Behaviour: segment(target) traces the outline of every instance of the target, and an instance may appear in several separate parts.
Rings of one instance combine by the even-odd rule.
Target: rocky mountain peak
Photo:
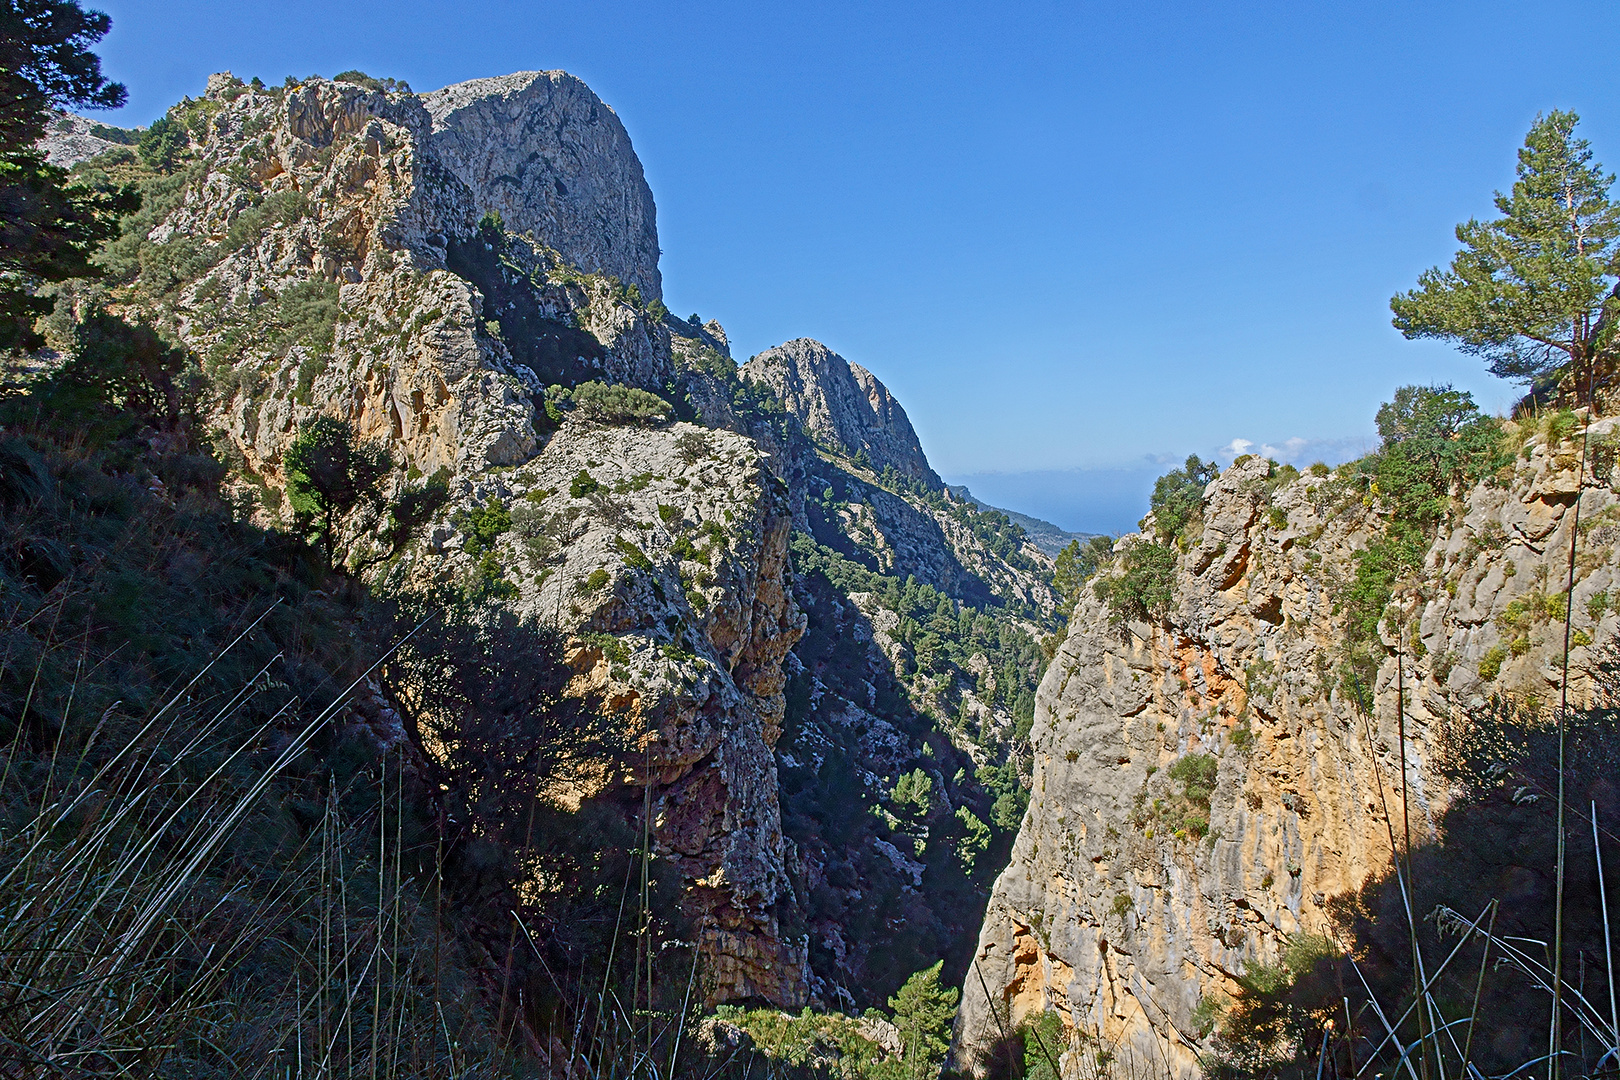
[[[432,122],[426,148],[438,164],[473,191],[481,213],[499,212],[507,228],[520,233],[531,232],[585,272],[610,274],[638,287],[648,300],[661,298],[655,206],[640,163],[620,119],[583,81],[563,71],[517,73],[459,83],[419,97]]]
[[[867,369],[850,362],[814,339],[800,338],[764,351],[741,368],[742,377],[769,386],[814,439],[852,457],[864,450],[876,472],[890,466],[902,474],[937,487],[942,483],[930,466],[905,411],[883,383]]]

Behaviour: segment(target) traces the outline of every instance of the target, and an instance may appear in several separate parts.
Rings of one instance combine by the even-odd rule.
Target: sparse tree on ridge
[[[1595,162],[1587,141],[1576,137],[1577,114],[1557,110],[1536,118],[1519,152],[1515,183],[1509,193],[1494,195],[1500,218],[1486,222],[1471,220],[1455,228],[1461,247],[1447,268],[1433,267],[1420,275],[1416,288],[1392,297],[1393,325],[1409,339],[1435,338],[1455,343],[1461,350],[1484,358],[1491,373],[1547,389],[1569,378],[1566,387],[1582,395],[1589,363],[1602,361],[1611,350],[1613,320],[1602,319],[1613,279],[1620,275],[1620,207],[1608,197],[1615,178]]]

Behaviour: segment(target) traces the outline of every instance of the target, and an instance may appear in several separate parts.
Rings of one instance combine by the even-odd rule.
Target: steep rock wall
[[[906,478],[922,480],[937,488],[941,482],[929,465],[905,411],[880,380],[858,365],[852,364],[817,341],[801,337],[761,353],[742,367],[742,377],[767,384],[802,423],[806,433],[851,457],[864,450],[877,472],[891,465]]]
[[[1175,601],[1163,622],[1117,624],[1101,601],[1087,594],[1038,690],[1032,794],[1009,864],[997,881],[963,995],[955,1053],[961,1066],[982,1071],[1003,1025],[1056,1009],[1071,1040],[1070,1067],[1100,1048],[1147,1075],[1196,1077],[1202,1041],[1193,1013],[1203,994],[1230,992],[1248,964],[1276,962],[1288,934],[1333,933],[1326,905],[1390,866],[1390,828],[1401,829],[1397,680],[1405,682],[1406,781],[1414,843],[1430,839],[1450,793],[1434,766],[1440,729],[1498,690],[1556,701],[1563,627],[1545,598],[1562,592],[1575,500],[1581,498],[1583,533],[1575,600],[1572,694],[1578,702],[1589,690],[1590,650],[1615,637],[1616,619],[1592,600],[1616,581],[1617,503],[1610,460],[1580,484],[1575,443],[1534,440],[1514,463],[1472,491],[1429,549],[1421,580],[1398,591],[1404,646],[1389,636],[1366,719],[1348,701],[1338,669],[1346,628],[1336,600],[1355,573],[1354,555],[1380,527],[1378,502],[1317,475],[1282,482],[1260,458],[1240,461],[1209,485],[1202,532],[1177,556]],[[1188,830],[1172,766],[1194,752],[1214,754],[1218,764],[1205,839]],[[1592,426],[1602,439],[1615,423],[1606,419]]]
[[[396,580],[498,590],[514,608],[570,634],[579,693],[598,692],[640,742],[641,760],[586,784],[592,792],[652,787],[654,851],[680,874],[682,905],[705,959],[703,993],[710,1002],[758,998],[796,1007],[808,996],[803,944],[787,940],[778,923],[786,876],[773,749],[783,718],[783,660],[804,629],[787,581],[789,511],[785,491],[748,437],[664,422],[610,428],[569,414],[559,428],[539,407],[547,384],[592,379],[659,389],[671,369],[668,334],[652,305],[658,286],[652,201],[621,125],[581,82],[561,73],[528,73],[448,88],[424,97],[317,79],[270,91],[215,75],[204,98],[176,110],[193,139],[191,158],[172,173],[135,240],[138,270],[113,294],[120,305],[175,332],[201,360],[244,503],[269,523],[284,523],[282,456],[304,422],[334,414],[387,447],[400,467],[390,486],[436,472],[448,478],[452,502],[424,539],[378,571]],[[340,553],[355,564],[379,553],[380,521],[361,512],[343,524]],[[468,511],[510,508],[514,525],[488,545],[469,536]]]

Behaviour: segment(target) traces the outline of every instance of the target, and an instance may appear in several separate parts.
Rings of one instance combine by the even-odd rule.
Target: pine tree
[[[43,341],[33,329],[34,320],[51,309],[52,299],[38,294],[41,284],[96,275],[90,259],[101,243],[117,233],[119,217],[138,209],[138,196],[131,187],[94,189],[69,184],[66,171],[47,164],[35,145],[44,134],[51,110],[71,106],[108,109],[125,103],[125,88],[102,77],[99,59],[88,49],[110,29],[110,19],[103,13],[83,10],[73,0],[0,0],[0,348],[37,348]]]
[[[1566,376],[1580,376],[1608,350],[1612,320],[1601,320],[1611,280],[1620,274],[1620,207],[1608,198],[1614,178],[1596,163],[1586,140],[1575,137],[1577,114],[1555,110],[1535,120],[1518,155],[1517,178],[1509,194],[1495,193],[1495,205],[1502,217],[1490,222],[1471,220],[1456,227],[1460,249],[1448,268],[1433,267],[1419,276],[1417,289],[1392,297],[1393,323],[1408,339],[1433,338],[1454,342],[1465,352],[1483,357],[1491,373],[1546,388]]]
[[[941,960],[932,966],[912,975],[888,1003],[894,1014],[894,1023],[900,1032],[906,1076],[918,1080],[937,1076],[949,1044],[951,1024],[955,1015],[958,993],[956,989],[945,989],[940,984]]]

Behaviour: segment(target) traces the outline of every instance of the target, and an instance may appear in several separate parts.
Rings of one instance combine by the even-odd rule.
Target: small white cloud
[[[1310,445],[1310,441],[1300,437],[1293,437],[1283,441],[1280,445],[1262,444],[1259,451],[1260,455],[1282,462],[1295,462],[1305,448]]]
[[[1230,443],[1216,451],[1216,455],[1230,459],[1247,454],[1255,444],[1250,440],[1235,437]]]

